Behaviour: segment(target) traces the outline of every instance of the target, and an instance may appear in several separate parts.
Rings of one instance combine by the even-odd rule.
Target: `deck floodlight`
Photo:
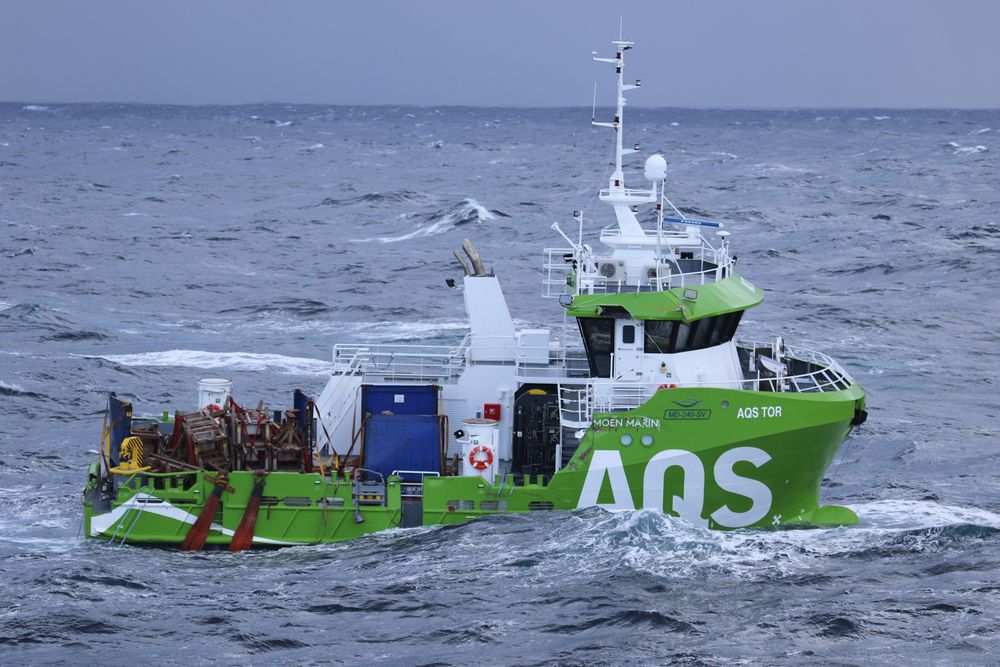
[[[689,300],[696,300],[698,297],[698,291],[694,289],[686,288],[683,292],[683,298]]]
[[[564,307],[568,308],[572,303],[573,299],[572,295],[568,294],[562,294],[559,298],[559,304]]]

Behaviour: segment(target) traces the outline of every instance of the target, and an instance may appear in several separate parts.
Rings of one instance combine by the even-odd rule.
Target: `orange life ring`
[[[478,445],[470,451],[468,459],[470,464],[477,470],[482,471],[491,466],[494,460],[494,456],[492,451],[490,448],[483,445]],[[486,454],[484,459],[477,458],[477,454],[482,453]]]

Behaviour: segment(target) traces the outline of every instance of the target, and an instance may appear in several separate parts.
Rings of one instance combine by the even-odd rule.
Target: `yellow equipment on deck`
[[[109,473],[121,475],[131,475],[138,472],[143,472],[151,469],[151,466],[143,466],[143,443],[140,437],[135,436],[131,436],[122,441],[120,451],[121,461],[118,466],[109,469]]]

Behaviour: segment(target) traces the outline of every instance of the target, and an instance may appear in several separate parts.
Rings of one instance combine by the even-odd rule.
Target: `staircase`
[[[580,444],[578,433],[586,431],[591,426],[593,409],[592,404],[592,393],[588,384],[573,385],[562,385],[558,387],[559,395],[560,422],[561,432],[561,459],[559,463],[559,468],[565,466],[572,458]]]

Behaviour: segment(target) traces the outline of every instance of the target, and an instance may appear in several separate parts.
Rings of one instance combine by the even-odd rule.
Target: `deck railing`
[[[737,341],[737,348],[744,351],[742,369],[744,379],[732,381],[683,382],[667,387],[656,383],[613,380],[609,379],[589,379],[582,383],[560,388],[560,407],[563,426],[582,429],[590,424],[595,413],[610,413],[632,410],[644,404],[659,390],[675,391],[679,388],[707,387],[728,388],[747,391],[803,393],[817,393],[838,391],[848,388],[853,382],[851,376],[835,361],[825,354],[804,348],[786,347],[779,356],[780,360],[774,360],[774,347],[773,342]],[[762,356],[788,369],[786,373],[770,371],[760,360]]]
[[[600,268],[605,263],[618,264],[612,256],[598,257],[585,245],[583,249],[560,247],[543,249],[543,297],[556,298],[564,294],[598,294],[632,292],[662,291],[680,287],[700,286],[723,279],[732,273],[735,261],[729,254],[727,245],[713,246],[701,235],[694,237],[684,233],[671,231],[660,233],[665,261],[660,262],[657,276],[655,251],[650,254],[651,265],[644,267],[642,276],[627,275],[624,271],[619,276],[617,268],[612,276],[602,274]],[[644,230],[642,235],[623,236],[618,228],[609,228],[601,231],[601,242],[613,242],[620,239],[635,238],[634,248],[654,249],[657,238],[657,231]],[[676,259],[670,247],[680,248],[692,257]],[[694,270],[684,270],[688,263],[696,263],[700,267]]]

